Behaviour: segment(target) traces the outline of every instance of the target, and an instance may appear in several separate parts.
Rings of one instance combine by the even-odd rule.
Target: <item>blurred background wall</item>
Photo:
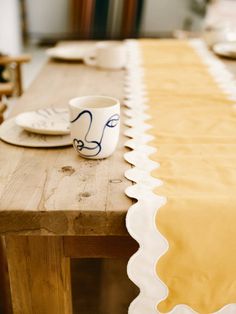
[[[189,0],[146,0],[143,15],[143,19],[141,28],[140,32],[144,37],[153,36],[158,36],[163,37],[171,35],[175,29],[179,29],[193,31],[199,31],[202,26],[202,14],[197,10],[197,2]],[[199,7],[202,5],[200,1]]]
[[[91,38],[96,39],[111,38],[121,38],[142,36],[147,37],[152,36],[156,37],[171,36],[174,29],[200,30],[202,21],[202,12],[198,9],[205,6],[206,1],[202,0],[49,0],[24,0],[25,3],[27,34],[30,39],[47,40],[61,38]]]
[[[59,38],[62,36],[64,37],[71,33],[70,12],[71,8],[70,7],[71,0],[25,0],[26,22],[26,31],[30,38],[34,39],[41,38]]]
[[[173,31],[177,29],[191,31],[198,31],[201,29],[206,6],[208,0],[39,0],[0,0],[0,51],[16,54],[20,52],[23,38],[25,42],[54,43],[60,39],[118,39],[140,37],[169,37],[173,36]]]
[[[20,53],[22,46],[21,25],[20,2],[17,0],[0,0],[0,51],[4,53],[16,54]]]

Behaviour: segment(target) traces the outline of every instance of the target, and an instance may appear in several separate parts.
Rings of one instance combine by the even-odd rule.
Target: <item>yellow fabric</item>
[[[148,112],[152,118],[149,122],[153,128],[150,133],[156,138],[150,144],[158,149],[150,158],[160,163],[160,167],[151,174],[155,177],[163,180],[164,184],[155,190],[157,194],[167,197],[167,204],[159,209],[156,219],[157,227],[169,242],[170,250],[157,262],[157,274],[168,287],[169,291],[168,297],[157,306],[158,310],[163,313],[170,311],[175,306],[179,304],[186,304],[201,314],[211,313],[230,303],[236,303],[236,123],[236,111],[233,104],[215,83],[207,68],[197,53],[187,41],[167,40],[141,40],[140,44],[143,57],[145,73],[145,82],[148,90],[149,106]]]

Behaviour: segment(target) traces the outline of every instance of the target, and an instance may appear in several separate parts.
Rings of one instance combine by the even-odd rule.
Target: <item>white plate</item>
[[[65,135],[70,133],[69,124],[69,113],[67,109],[57,108],[45,108],[35,111],[29,112],[25,112],[18,115],[15,119],[16,124],[26,130],[35,133],[49,135]]]
[[[236,42],[221,42],[223,43],[218,43],[213,46],[213,51],[217,54],[221,56],[233,58],[236,58]]]
[[[46,50],[46,52],[49,57],[58,59],[76,61],[83,60],[83,59],[85,56],[91,49],[94,45],[95,44],[78,44],[76,45],[70,45],[60,46],[52,48]]]
[[[70,135],[54,135],[54,136],[38,134],[28,132],[16,125],[14,117],[10,119],[5,121],[1,124],[0,129],[0,139],[8,143],[19,146],[28,147],[42,148],[57,147],[68,146],[72,145],[72,143]]]

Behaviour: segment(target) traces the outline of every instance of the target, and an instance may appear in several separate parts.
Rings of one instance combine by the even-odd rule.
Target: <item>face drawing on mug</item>
[[[102,149],[102,142],[105,132],[107,128],[114,128],[118,125],[120,118],[121,117],[117,114],[112,115],[105,123],[101,132],[96,139],[89,139],[90,133],[93,121],[93,117],[92,113],[88,110],[83,110],[85,111],[80,112],[78,116],[70,122],[73,123],[85,117],[89,118],[88,123],[88,129],[83,139],[78,139],[74,138],[73,141],[74,148],[83,156],[86,157],[94,157],[98,155],[101,151]]]

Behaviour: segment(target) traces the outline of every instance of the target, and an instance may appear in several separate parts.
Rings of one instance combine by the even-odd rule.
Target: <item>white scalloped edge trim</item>
[[[163,182],[151,176],[150,172],[159,166],[159,164],[149,159],[149,155],[157,150],[147,144],[154,138],[145,132],[152,127],[144,121],[150,118],[145,112],[147,108],[147,101],[145,88],[143,82],[143,70],[141,66],[141,59],[138,42],[135,40],[127,40],[126,43],[128,55],[128,62],[125,80],[125,92],[126,98],[124,102],[128,109],[124,112],[128,117],[124,123],[131,128],[126,130],[125,135],[130,138],[124,145],[133,150],[124,155],[125,160],[134,166],[131,170],[126,171],[125,176],[130,180],[136,183],[130,187],[125,191],[128,196],[137,200],[137,202],[129,208],[126,219],[126,225],[130,234],[139,244],[139,250],[129,259],[127,270],[129,278],[139,287],[140,292],[136,299],[132,302],[129,308],[129,314],[157,314],[156,304],[167,297],[168,292],[167,288],[161,280],[156,276],[156,264],[158,260],[168,249],[168,244],[164,237],[158,231],[155,224],[155,217],[158,209],[166,203],[166,198],[155,194],[151,191],[157,186],[160,186]]]
[[[145,121],[150,118],[145,112],[147,108],[147,103],[146,92],[143,80],[144,71],[141,65],[141,57],[138,40],[127,40],[126,43],[128,55],[128,62],[125,80],[125,92],[126,98],[124,103],[128,109],[124,113],[129,117],[124,123],[131,128],[125,130],[125,135],[130,138],[124,145],[133,150],[124,155],[125,160],[135,167],[125,172],[125,177],[136,183],[125,190],[127,196],[137,199],[137,202],[129,208],[126,219],[126,225],[129,233],[139,244],[139,249],[130,259],[128,263],[127,270],[129,278],[141,289],[139,294],[130,305],[128,314],[154,314],[158,313],[156,305],[166,298],[168,294],[168,288],[158,277],[156,271],[156,265],[160,257],[165,254],[169,247],[167,240],[161,234],[157,229],[155,222],[155,217],[159,208],[164,205],[167,201],[165,197],[156,195],[152,190],[156,187],[161,185],[162,181],[151,176],[151,171],[159,167],[159,164],[148,157],[157,150],[147,144],[154,138],[145,132],[152,127]],[[214,78],[230,100],[236,101],[236,86],[234,77],[226,68],[223,63],[216,59],[208,50],[202,40],[195,39],[189,41],[190,45],[196,50]],[[198,314],[186,304],[185,304],[178,304],[168,314]],[[236,314],[236,304],[228,304],[214,314]]]

